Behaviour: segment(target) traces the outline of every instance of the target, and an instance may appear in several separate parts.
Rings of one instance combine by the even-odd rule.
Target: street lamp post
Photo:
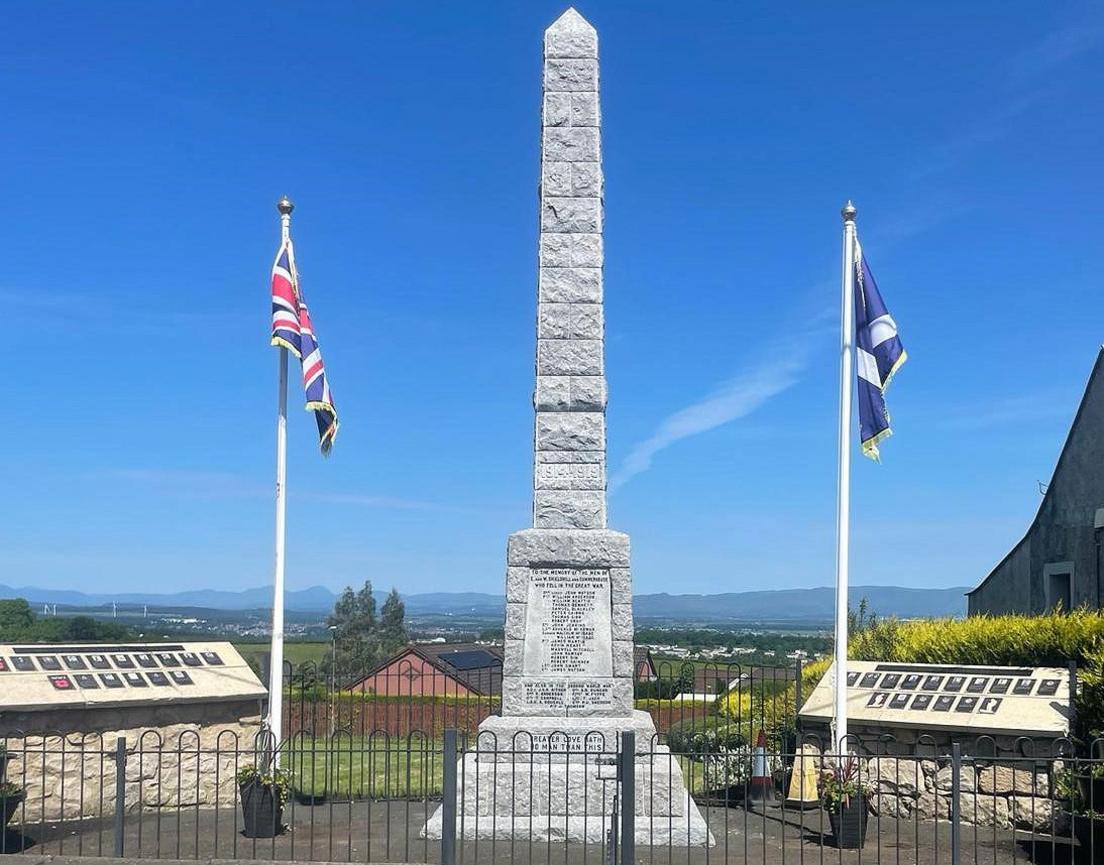
[[[330,694],[330,731],[331,743],[336,731],[335,717],[336,695],[336,634],[337,630],[336,626],[332,625],[329,628],[331,635],[331,671]]]

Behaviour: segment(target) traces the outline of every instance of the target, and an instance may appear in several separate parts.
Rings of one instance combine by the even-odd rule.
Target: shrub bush
[[[949,663],[987,665],[1066,666],[1070,659],[1088,667],[1092,654],[1104,645],[1104,613],[1077,610],[1070,613],[1056,613],[1038,616],[1013,615],[997,616],[976,616],[963,619],[929,619],[912,621],[882,620],[853,637],[849,645],[849,657],[859,660],[875,660],[914,663]]]
[[[721,715],[712,715],[704,717],[694,718],[672,725],[667,732],[667,744],[673,752],[695,756],[737,749],[747,744],[747,738],[740,726],[729,718]]]

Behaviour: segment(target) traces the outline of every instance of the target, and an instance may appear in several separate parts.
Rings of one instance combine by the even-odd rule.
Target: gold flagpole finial
[[[290,215],[294,209],[294,203],[285,195],[280,198],[277,205],[278,211],[283,215]]]

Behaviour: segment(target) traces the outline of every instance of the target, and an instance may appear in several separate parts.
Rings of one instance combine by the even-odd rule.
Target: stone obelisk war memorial
[[[474,749],[460,758],[458,802],[464,837],[564,838],[600,843],[609,827],[612,789],[598,775],[609,778],[611,766],[601,764],[618,750],[621,730],[635,731],[637,842],[712,844],[706,824],[686,790],[679,765],[658,742],[652,717],[633,708],[633,620],[629,536],[607,528],[603,275],[603,207],[597,33],[574,9],[569,9],[544,34],[540,226],[535,406],[533,527],[511,534],[507,547],[505,651],[501,716],[483,722]],[[441,811],[425,826],[428,837],[441,837]]]

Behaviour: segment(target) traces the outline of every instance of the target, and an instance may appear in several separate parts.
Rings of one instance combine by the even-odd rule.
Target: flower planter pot
[[[26,794],[24,790],[19,790],[18,792],[6,795],[0,795],[0,814],[1,812],[4,820],[0,824],[0,835],[24,800]]]
[[[282,815],[281,792],[276,786],[249,781],[239,786],[243,816],[243,829],[245,837],[256,838],[264,838],[273,837],[282,831]]]
[[[841,849],[858,849],[864,847],[868,820],[868,811],[864,796],[852,796],[847,803],[840,802],[830,806],[826,806],[836,846]]]

